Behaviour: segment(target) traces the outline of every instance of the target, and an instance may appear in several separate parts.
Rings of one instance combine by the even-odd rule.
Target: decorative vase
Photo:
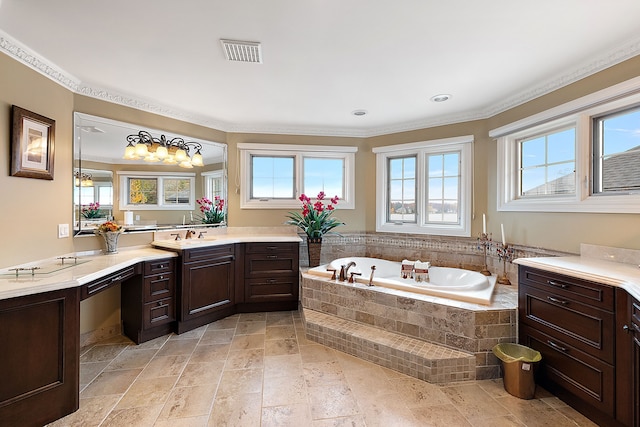
[[[123,232],[119,231],[108,231],[104,232],[98,232],[104,238],[106,251],[105,249],[105,254],[114,254],[118,252],[118,240],[121,233]]]
[[[307,237],[307,245],[308,251],[309,267],[314,267],[320,265],[321,252],[322,242],[322,237],[316,238]]]

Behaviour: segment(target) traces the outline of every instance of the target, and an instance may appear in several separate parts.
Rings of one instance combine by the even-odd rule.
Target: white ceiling
[[[502,0],[384,0],[183,0],[0,0],[0,50],[34,67],[73,91],[231,132],[247,132],[371,136],[467,120],[485,118],[563,86],[640,53],[640,0],[548,0],[526,1]],[[219,39],[262,42],[263,64],[227,62]],[[441,103],[430,102],[432,96],[443,93],[452,94],[451,100]],[[369,114],[358,117],[350,113],[361,108]]]

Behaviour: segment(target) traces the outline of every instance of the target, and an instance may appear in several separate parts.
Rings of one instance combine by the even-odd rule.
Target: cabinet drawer
[[[139,270],[138,265],[134,265],[121,270],[89,283],[82,286],[81,291],[81,300],[85,299],[118,284],[127,279],[137,274]]]
[[[609,363],[613,363],[614,357],[614,313],[603,311],[551,292],[520,284],[519,297],[520,322],[540,330],[567,343],[584,352]]]
[[[539,373],[542,377],[542,383],[550,382],[559,386],[570,392],[588,404],[611,416],[614,416],[615,396],[614,370],[613,366],[589,355],[572,346],[568,342],[564,342],[532,328],[522,325],[520,343],[538,351],[542,354],[542,359]]]
[[[298,257],[290,253],[273,253],[272,254],[260,253],[249,254],[245,255],[245,277],[248,278],[263,276],[297,276],[299,265]]]
[[[157,275],[146,277],[143,284],[143,302],[146,303],[155,301],[166,298],[173,297],[175,292],[175,276],[171,273],[164,273]]]
[[[183,262],[186,263],[195,262],[203,260],[208,260],[208,261],[227,258],[233,259],[235,254],[235,247],[232,243],[231,245],[216,246],[190,249],[183,251]]]
[[[262,278],[246,280],[245,293],[246,302],[267,301],[284,301],[297,300],[298,290],[298,281],[287,278]]]
[[[175,304],[173,298],[166,298],[150,303],[145,304],[143,308],[143,324],[145,329],[169,323],[175,320]]]
[[[298,253],[299,249],[299,243],[295,242],[263,242],[259,243],[255,242],[251,242],[246,244],[245,251],[246,254],[261,253],[268,253],[291,252]]]
[[[173,258],[164,259],[155,261],[144,262],[144,276],[148,276],[153,275],[160,273],[173,272],[174,270],[174,262],[175,262]]]
[[[524,284],[548,291],[564,298],[569,298],[602,309],[610,311],[614,311],[614,288],[609,286],[563,275],[544,271],[524,266],[520,266],[519,273],[519,283]]]

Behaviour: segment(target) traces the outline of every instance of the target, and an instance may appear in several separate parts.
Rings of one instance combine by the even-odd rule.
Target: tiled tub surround
[[[413,235],[389,233],[361,232],[363,233],[343,233],[339,236],[335,235],[327,236],[323,238],[321,257],[321,264],[326,264],[338,258],[358,256],[386,259],[392,261],[402,261],[403,259],[429,261],[433,266],[452,267],[475,271],[480,271],[483,266],[483,252],[479,249],[476,237],[453,237],[422,235]],[[567,253],[517,245],[513,245],[514,251],[513,258],[546,257],[576,255]],[[494,248],[487,253],[487,262],[489,270],[495,275],[503,273],[503,263],[498,258]],[[517,284],[517,265],[507,263],[507,273],[512,284]],[[308,260],[306,241],[304,238],[300,248],[300,254],[301,266],[307,266]]]
[[[309,339],[424,380],[437,383],[476,379],[496,378],[500,376],[499,360],[490,352],[494,345],[500,342],[516,342],[517,300],[517,291],[516,287],[497,285],[492,302],[489,306],[463,302],[364,285],[333,281],[303,273],[301,283],[301,299],[307,335]]]

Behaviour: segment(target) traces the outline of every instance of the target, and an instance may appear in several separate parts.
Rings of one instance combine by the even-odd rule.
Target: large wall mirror
[[[73,210],[74,235],[92,234],[97,226],[107,220],[113,220],[124,226],[125,232],[139,232],[192,225],[225,226],[226,220],[227,178],[227,148],[225,144],[186,136],[80,113],[74,113]],[[206,213],[202,212],[203,203]]]

